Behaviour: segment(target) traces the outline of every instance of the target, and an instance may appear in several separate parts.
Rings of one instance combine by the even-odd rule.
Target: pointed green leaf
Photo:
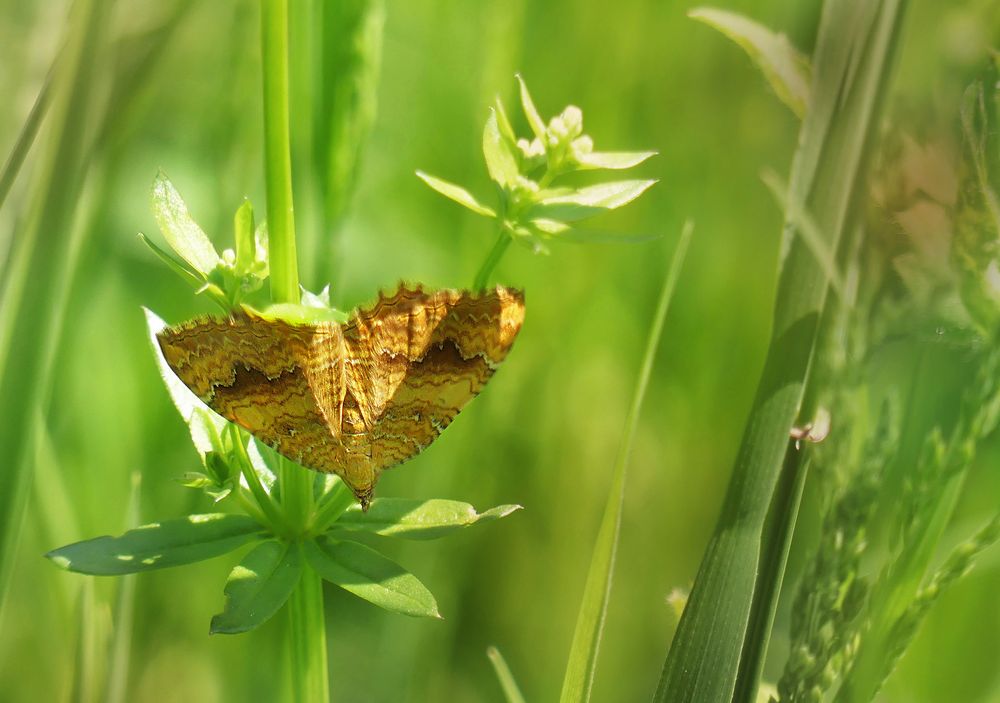
[[[259,310],[244,305],[245,309],[253,311],[254,315],[266,320],[279,320],[299,325],[330,321],[344,324],[348,319],[348,314],[335,308],[328,308],[316,307],[307,304],[293,303],[276,303]]]
[[[522,107],[531,130],[543,145],[547,145],[547,133],[545,123],[535,106],[528,90],[525,82],[519,73],[516,77],[519,83]]]
[[[497,120],[497,114],[495,110],[491,110],[491,114],[486,123],[483,134],[483,151],[489,175],[493,181],[504,187],[509,187],[515,183],[519,175],[518,163],[513,151],[513,146],[508,143],[501,134]]]
[[[366,513],[355,503],[334,524],[334,529],[371,532],[376,534],[418,540],[435,539],[476,523],[490,521],[504,517],[520,509],[519,505],[502,505],[478,514],[474,507],[467,503],[442,499],[418,500],[391,498],[379,498],[372,502]]]
[[[104,536],[68,545],[51,551],[45,555],[57,565],[70,571],[95,575],[116,575],[141,572],[196,562],[224,554],[264,534],[264,527],[247,516],[216,513],[212,514],[191,515],[135,528],[117,537]]]
[[[225,588],[225,605],[223,613],[216,615],[211,619],[210,634],[235,634],[253,630],[271,618],[287,600],[298,583],[302,572],[302,561],[301,550],[298,545],[276,540],[268,540],[255,547],[230,573]]]
[[[183,262],[179,261],[167,252],[158,246],[142,233],[138,233],[139,239],[164,263],[173,271],[195,288],[199,288],[205,283],[206,279],[204,275],[190,268]]]
[[[495,100],[494,108],[499,132],[506,142],[509,148],[516,153],[517,138],[501,101],[498,96]]]
[[[196,270],[207,276],[211,273],[220,262],[220,258],[208,237],[191,217],[184,201],[164,173],[160,171],[154,181],[152,192],[152,203],[155,217],[164,237],[175,252]]]
[[[434,597],[418,579],[400,566],[378,552],[364,545],[350,541],[337,541],[322,535],[314,541],[305,543],[304,548],[307,560],[314,570],[325,579],[366,600],[387,610],[407,615],[440,618]]]
[[[238,275],[245,275],[253,269],[256,261],[256,244],[254,215],[252,206],[249,200],[245,200],[235,213],[234,220],[236,261],[235,266]]]
[[[475,197],[462,187],[440,179],[418,170],[415,174],[430,187],[446,197],[481,215],[494,218],[497,214],[490,208],[478,202]]]
[[[809,103],[811,72],[809,60],[791,44],[785,35],[774,32],[762,25],[738,14],[712,8],[696,8],[687,15],[714,28],[732,40],[746,52],[764,75],[779,99],[799,117],[803,117]]]
[[[568,194],[546,198],[528,210],[526,216],[532,219],[544,218],[568,222],[578,221],[624,205],[636,199],[657,181],[653,180],[626,180],[585,187]]]
[[[642,163],[653,156],[657,155],[657,151],[641,151],[637,152],[593,152],[577,154],[575,159],[578,170],[607,169],[621,170],[633,167]]]

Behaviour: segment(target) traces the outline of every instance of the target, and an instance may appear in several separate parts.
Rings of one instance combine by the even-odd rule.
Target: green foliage
[[[787,213],[770,347],[722,509],[673,641],[654,700],[673,703],[712,700],[755,701],[776,603],[783,575],[790,525],[784,530],[769,529],[768,516],[777,495],[779,515],[797,514],[798,492],[780,488],[802,484],[798,474],[806,468],[800,458],[789,459],[791,429],[811,419],[816,410],[806,392],[812,357],[829,284],[813,248],[807,245]],[[838,251],[872,138],[896,51],[896,40],[905,2],[868,3],[857,0],[831,0],[824,5],[812,61],[812,89],[789,179],[788,200],[810,215],[827,239],[824,250]]]
[[[290,596],[298,583],[302,572],[302,554],[298,544],[278,541],[272,539],[263,542],[254,547],[230,573],[225,588],[225,607],[222,613],[212,618],[210,632],[214,634],[238,634],[254,629],[272,617]]]
[[[688,16],[716,29],[732,40],[745,51],[763,74],[779,99],[801,119],[805,116],[809,103],[810,85],[812,78],[809,60],[791,44],[785,35],[777,33],[750,19],[738,14],[714,8],[703,7],[689,11]]]
[[[571,224],[621,207],[636,199],[657,181],[653,180],[614,181],[582,187],[553,186],[555,179],[575,172],[599,169],[621,170],[636,166],[655,155],[654,151],[632,152],[595,152],[592,138],[583,133],[583,114],[578,107],[570,105],[545,125],[522,78],[518,76],[522,109],[534,136],[531,140],[517,137],[498,97],[483,130],[482,148],[487,170],[499,193],[499,204],[496,210],[484,204],[464,188],[418,170],[416,175],[437,192],[478,214],[497,220],[498,242],[477,276],[474,289],[482,288],[509,241],[513,240],[537,252],[547,252],[546,242],[564,237],[571,229]]]

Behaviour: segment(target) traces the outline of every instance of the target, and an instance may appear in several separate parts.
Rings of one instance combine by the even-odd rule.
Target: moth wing
[[[523,323],[524,301],[522,292],[498,286],[493,290],[476,295],[452,290],[442,290],[431,293],[401,287],[392,298],[382,299],[369,311],[359,313],[360,328],[382,329],[381,345],[369,341],[367,350],[355,352],[356,334],[351,327],[345,328],[345,342],[349,359],[356,356],[383,359],[385,381],[379,392],[368,399],[366,423],[371,454],[370,461],[376,474],[411,457],[429,445],[468,402],[479,393],[507,354]],[[353,384],[348,371],[348,388]]]
[[[169,366],[188,387],[211,408],[281,453],[310,468],[326,472],[337,472],[335,457],[337,445],[326,417],[343,385],[338,379],[337,363],[342,363],[342,349],[338,353],[336,327],[292,325],[284,322],[240,315],[230,319],[206,318],[163,330],[158,336],[160,347]]]

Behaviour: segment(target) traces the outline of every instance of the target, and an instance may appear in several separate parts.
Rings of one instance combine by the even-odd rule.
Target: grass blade
[[[15,250],[5,276],[3,326],[0,335],[0,418],[0,444],[5,450],[5,468],[0,473],[0,607],[5,599],[18,533],[22,522],[35,445],[37,412],[47,395],[52,355],[60,326],[62,306],[52,300],[62,300],[79,255],[79,247],[70,246],[69,240],[88,155],[86,144],[87,117],[92,113],[92,82],[106,24],[107,3],[102,0],[78,0],[68,22],[70,36],[53,77],[52,117],[48,151],[40,165],[40,176],[25,231],[14,233]]]
[[[828,286],[822,267],[802,237],[794,236],[794,226],[787,222],[770,348],[722,510],[673,642],[654,698],[656,702],[753,701],[770,627],[750,627],[768,619],[760,614],[770,607],[768,598],[782,578],[782,560],[762,557],[774,553],[765,528],[778,481],[790,444],[788,434],[802,410],[806,379]],[[897,33],[906,0],[828,0],[824,6],[814,57],[810,108],[805,117],[790,180],[789,199],[813,215],[821,231],[831,238],[827,248],[836,252],[857,186],[897,46]]]
[[[525,703],[524,697],[520,690],[506,661],[498,649],[491,645],[487,650],[487,656],[490,660],[502,689],[507,703]]]
[[[562,703],[587,701],[590,697],[611,587],[623,506],[626,468],[642,405],[666,316],[694,226],[689,220],[685,225],[670,265],[649,334],[641,368],[616,459],[607,502],[595,546],[575,630],[560,699]]]
[[[125,703],[127,690],[135,603],[136,575],[129,575],[121,578],[119,582],[112,636],[110,648],[105,700],[109,703]],[[140,504],[141,474],[133,472],[131,480],[132,484],[126,521],[127,527],[131,529],[140,525]]]
[[[11,150],[0,174],[0,207],[1,209],[28,153],[48,108],[52,81],[50,72],[43,85]]]

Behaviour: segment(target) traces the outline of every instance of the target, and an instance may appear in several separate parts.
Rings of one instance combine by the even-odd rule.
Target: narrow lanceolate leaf
[[[811,71],[808,59],[791,44],[785,35],[774,32],[762,25],[738,14],[712,8],[697,8],[689,12],[688,16],[713,27],[732,40],[747,53],[764,75],[780,100],[800,118],[804,116],[809,102]]]
[[[253,630],[271,618],[287,600],[300,580],[303,565],[300,545],[276,540],[268,540],[255,547],[230,573],[224,592],[226,598],[224,611],[211,619],[210,634],[235,634]]]
[[[547,144],[545,123],[534,104],[523,78],[518,74],[516,77],[519,83],[520,91],[520,96],[523,110],[529,125],[536,138],[540,140],[543,145]]]
[[[685,226],[668,270],[655,315],[651,325],[644,355],[613,471],[611,484],[603,517],[594,548],[589,572],[578,616],[560,699],[561,703],[576,703],[589,701],[611,588],[624,499],[625,473],[642,405],[669,305],[691,236],[692,226],[689,221]]]
[[[489,217],[496,217],[495,212],[490,208],[480,203],[471,193],[459,186],[435,177],[418,170],[416,175],[433,189],[448,198],[481,215]]]
[[[166,251],[157,245],[142,233],[138,233],[138,237],[167,267],[177,274],[196,289],[201,287],[205,283],[206,279],[203,274],[197,272],[190,268],[183,262],[179,261]]]
[[[202,561],[228,552],[264,534],[264,527],[246,515],[212,514],[191,515],[135,528],[117,537],[105,536],[79,542],[50,551],[46,556],[59,566],[70,571],[95,575],[117,575],[147,571]]]
[[[579,170],[607,169],[620,170],[636,166],[659,153],[655,151],[641,151],[639,152],[597,152],[583,153],[576,156],[576,161]]]
[[[651,186],[655,184],[656,180],[626,180],[585,187],[568,194],[545,198],[538,204],[530,208],[526,216],[534,219],[541,218],[569,222],[578,221],[624,205],[636,199]]]
[[[155,217],[165,239],[174,251],[196,270],[206,276],[213,271],[220,260],[219,256],[208,237],[191,217],[181,196],[163,173],[159,172],[154,182],[152,192],[152,204]]]
[[[370,532],[376,534],[418,540],[434,539],[448,535],[457,530],[479,522],[486,522],[507,516],[522,507],[517,505],[501,505],[479,514],[471,504],[457,501],[434,499],[426,501],[390,498],[379,498],[372,502],[367,513],[354,503],[334,524],[335,529]]]
[[[256,247],[254,215],[252,206],[249,200],[245,200],[234,215],[235,248],[236,258],[236,269],[241,275],[251,270],[256,260]]]
[[[311,567],[325,579],[366,600],[387,610],[407,615],[440,618],[436,602],[433,596],[419,580],[400,566],[378,552],[364,545],[350,541],[338,541],[322,536],[304,545],[305,555]]]
[[[518,163],[511,146],[501,133],[497,119],[497,114],[495,110],[491,110],[491,114],[486,123],[483,134],[483,152],[490,178],[505,188],[514,184],[519,175]]]
[[[506,661],[500,652],[496,647],[491,646],[487,650],[487,655],[493,666],[496,675],[503,691],[505,699],[507,703],[525,703],[524,697]]]

